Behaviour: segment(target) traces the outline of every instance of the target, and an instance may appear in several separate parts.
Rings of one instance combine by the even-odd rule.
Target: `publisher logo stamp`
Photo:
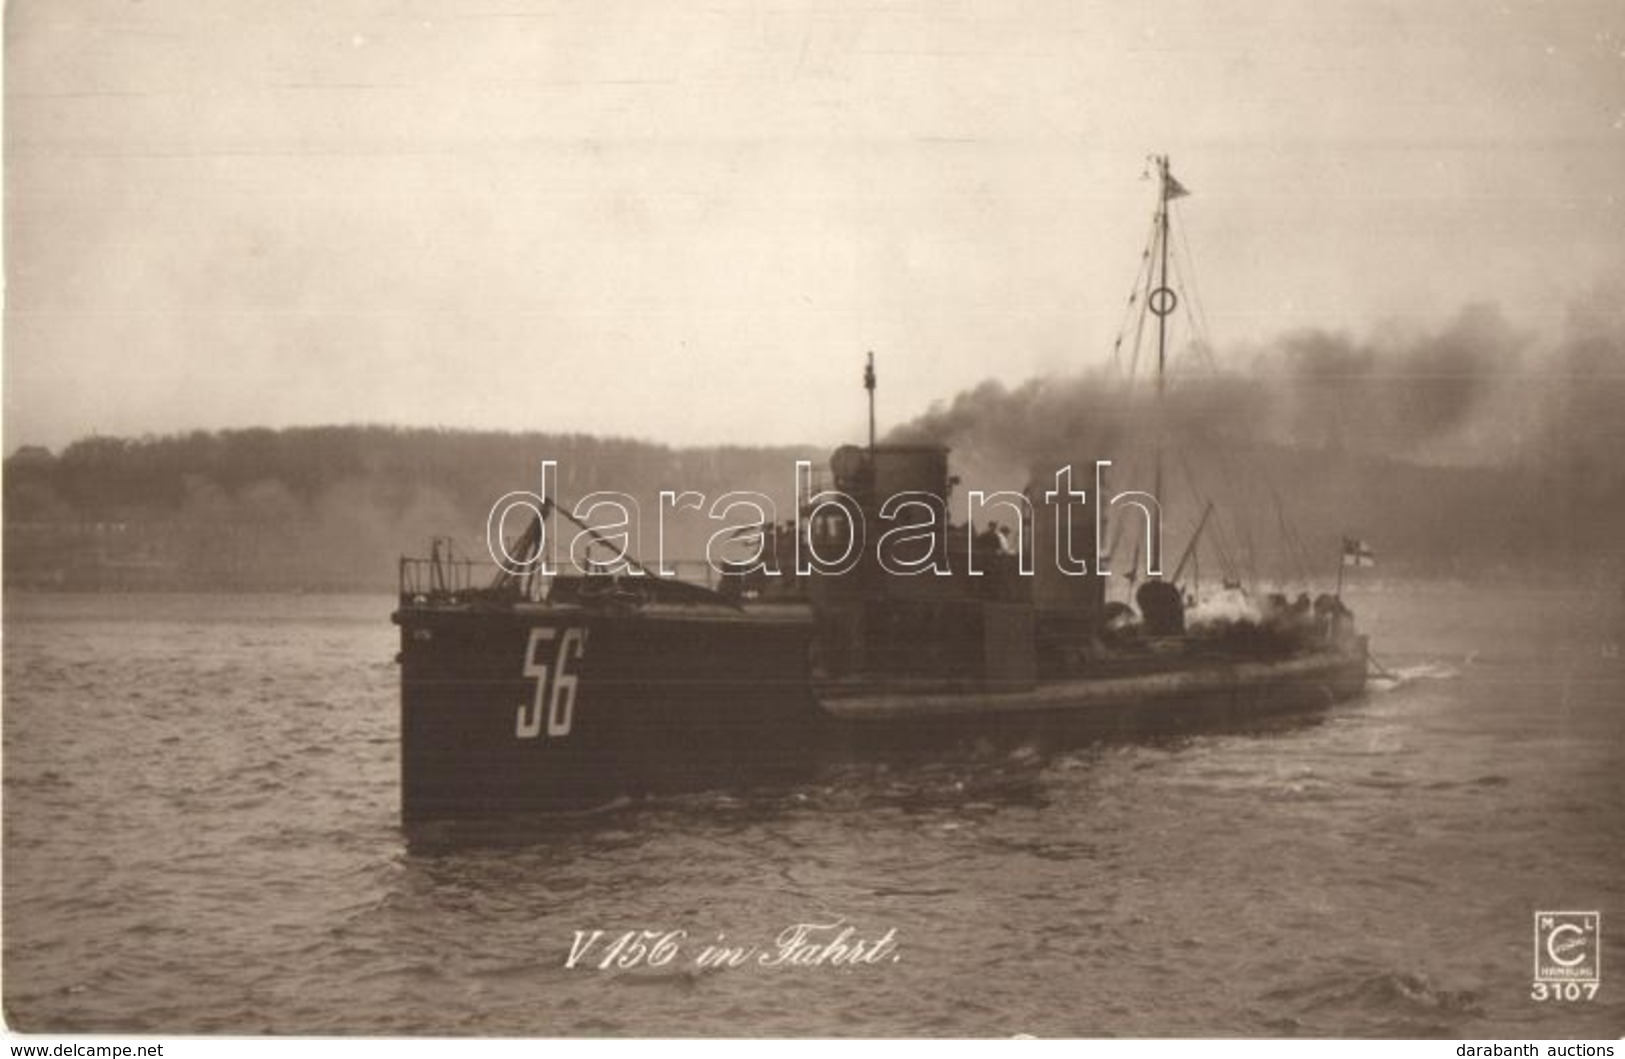
[[[1534,916],[1534,982],[1538,985],[1591,985],[1588,991],[1594,996],[1596,985],[1600,980],[1600,913],[1593,911],[1537,911]]]

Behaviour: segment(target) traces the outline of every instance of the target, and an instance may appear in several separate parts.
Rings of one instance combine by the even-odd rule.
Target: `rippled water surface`
[[[398,827],[395,637],[388,598],[221,596],[7,596],[4,629],[4,1008],[14,1030],[185,1033],[568,1035],[1286,1035],[1615,1036],[1625,1030],[1625,681],[1618,586],[1609,594],[1407,588],[1355,598],[1382,662],[1402,676],[1312,722],[1156,744],[1098,745],[1053,755],[985,748],[921,765],[842,765],[797,788],[709,793],[626,805],[587,819],[466,826],[407,835]],[[1601,911],[1603,980],[1597,1000],[1574,1004],[1530,999],[1535,909]],[[771,947],[786,925],[840,920],[871,940],[894,931],[895,949],[874,965],[695,968],[705,944]],[[576,931],[686,930],[670,964],[629,969],[564,968]]]

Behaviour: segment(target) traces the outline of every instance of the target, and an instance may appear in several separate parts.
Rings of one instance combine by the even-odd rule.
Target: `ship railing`
[[[440,556],[427,558],[402,557],[399,562],[399,593],[403,602],[429,603],[459,602],[485,596],[498,581],[499,568],[493,562]]]
[[[504,576],[501,567],[489,560],[433,555],[429,557],[400,557],[397,588],[402,603],[410,605],[455,605],[479,602],[543,601],[547,598],[553,578],[539,576]],[[666,560],[663,575],[670,574],[673,579],[712,588],[717,588],[720,576],[710,563],[702,559]],[[596,576],[597,570],[580,570],[566,561],[557,576]]]

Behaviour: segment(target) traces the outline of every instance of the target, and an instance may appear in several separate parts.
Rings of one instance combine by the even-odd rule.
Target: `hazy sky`
[[[862,355],[877,351],[883,426],[991,375],[1009,381],[1103,361],[1117,330],[1153,205],[1143,157],[1165,151],[1194,197],[1179,203],[1213,340],[1221,347],[1260,341],[1295,327],[1439,326],[1468,302],[1490,301],[1531,329],[1557,329],[1572,298],[1621,273],[1625,213],[1625,3],[1545,2],[1060,1],[1056,3],[435,0],[11,0],[5,24],[5,446],[205,427],[370,422],[629,434],[676,443],[837,442],[863,433]]]

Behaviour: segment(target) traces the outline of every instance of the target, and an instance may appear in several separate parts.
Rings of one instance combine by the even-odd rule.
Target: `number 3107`
[[[1532,984],[1531,999],[1539,1001],[1549,1000],[1558,1001],[1574,1001],[1594,999],[1598,992],[1600,983],[1596,981],[1582,982],[1536,982]]]
[[[532,702],[520,704],[517,708],[515,734],[519,739],[534,739],[541,735],[545,718],[547,736],[566,737],[571,731],[578,679],[571,667],[582,658],[587,638],[587,629],[575,627],[560,630],[550,626],[531,629],[524,657],[522,675],[535,681]]]

